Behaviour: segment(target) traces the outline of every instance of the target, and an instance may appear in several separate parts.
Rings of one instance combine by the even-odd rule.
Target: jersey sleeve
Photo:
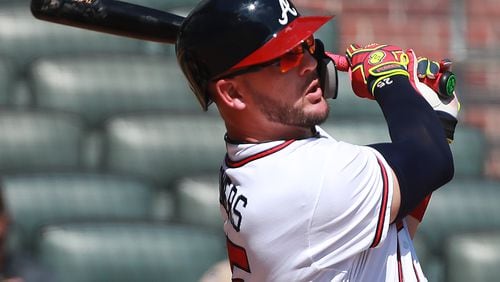
[[[323,166],[319,170],[323,175],[311,221],[309,235],[312,258],[316,263],[332,263],[339,262],[351,256],[380,245],[386,237],[389,229],[391,203],[393,191],[393,182],[391,170],[381,154],[367,146],[358,146],[340,142],[341,149],[324,156]]]

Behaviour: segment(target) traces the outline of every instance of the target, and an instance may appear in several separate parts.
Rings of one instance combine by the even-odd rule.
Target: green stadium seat
[[[13,86],[13,73],[11,64],[7,59],[3,58],[0,57],[0,105],[4,105],[8,104],[9,98],[12,92],[11,93]]]
[[[23,77],[20,77],[16,74],[15,63],[12,59],[0,56],[0,106],[11,107],[11,106],[18,107],[32,107],[34,104],[34,99],[30,87],[27,82]],[[1,3],[0,8],[1,10]]]
[[[226,256],[225,252],[224,235],[197,227],[182,225],[135,222],[131,223],[106,223],[70,224],[48,227],[41,233],[39,243],[39,256],[43,264],[50,268],[58,282],[100,282],[173,281],[194,282],[198,280],[209,267]]]
[[[222,222],[219,203],[219,189],[218,174],[213,174],[211,175],[198,175],[185,177],[178,180],[174,185],[175,201],[177,209],[176,218],[180,221],[186,223],[211,227],[222,230]]]
[[[103,166],[107,171],[141,176],[155,181],[160,185],[171,185],[173,181],[181,177],[203,173],[218,173],[221,164],[225,154],[224,134],[225,130],[223,122],[218,117],[208,114],[178,114],[166,112],[154,112],[149,114],[133,115],[127,115],[115,118],[109,121],[106,127],[106,156]]]
[[[202,112],[198,102],[192,93],[175,59],[163,56],[140,55],[130,56],[102,56],[70,58],[41,59],[30,68],[30,82],[37,101],[37,106],[46,109],[53,109],[74,112],[84,117],[90,126],[102,126],[103,121],[117,114],[131,112],[157,110],[186,111],[193,111]]]
[[[12,59],[16,64],[18,72],[22,73],[30,63],[39,58],[49,56],[56,56],[98,53],[143,53],[156,52],[163,53],[166,45],[157,43],[111,35],[48,22],[36,19],[31,13],[29,3],[31,2],[20,2],[16,1],[16,3],[2,5],[0,12],[0,56],[4,56]]]
[[[157,200],[156,188],[149,183],[128,177],[90,173],[76,173],[21,174],[4,176],[3,181],[4,200],[13,223],[11,229],[12,233],[9,237],[11,247],[19,249],[31,249],[37,231],[41,226],[70,221],[124,219],[151,219],[155,217],[155,204]],[[167,218],[173,216],[171,211]]]
[[[451,236],[446,243],[446,265],[447,281],[460,282],[488,282],[499,281],[500,273],[500,230],[480,233],[476,232]]]
[[[0,113],[0,158],[0,172],[5,173],[36,171],[65,170],[78,169],[81,165],[81,143],[85,135],[84,127],[81,120],[76,116],[64,113],[33,110],[12,110],[2,109]]]
[[[485,167],[488,151],[488,144],[484,133],[481,129],[465,125],[459,123],[456,129],[454,141],[450,146],[454,157],[455,169],[455,177],[460,178],[482,178],[485,174]]]

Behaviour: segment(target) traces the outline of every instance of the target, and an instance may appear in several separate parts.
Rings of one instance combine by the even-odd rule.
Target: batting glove
[[[407,67],[409,62],[408,55],[400,48],[396,46],[373,43],[362,47],[356,44],[351,44],[345,53],[350,66],[350,72],[352,88],[356,95],[363,98],[374,99],[373,95],[375,87],[379,84],[387,83],[389,77],[400,74],[410,77]]]
[[[425,58],[419,58],[416,65],[411,59],[408,67],[410,75],[414,78],[410,80],[415,88],[427,101],[435,111],[439,118],[445,131],[446,137],[449,143],[453,142],[455,128],[458,121],[458,113],[460,109],[460,104],[457,96],[455,92],[456,77],[451,71],[452,62],[449,60],[443,60],[439,63]],[[412,55],[407,52],[410,57]]]

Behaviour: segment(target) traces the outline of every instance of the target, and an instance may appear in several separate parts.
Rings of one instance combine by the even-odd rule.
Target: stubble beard
[[[330,110],[328,104],[325,111],[317,112],[306,112],[303,107],[288,104],[276,101],[265,95],[259,95],[259,109],[267,118],[270,121],[290,126],[309,128],[321,124],[327,120]]]

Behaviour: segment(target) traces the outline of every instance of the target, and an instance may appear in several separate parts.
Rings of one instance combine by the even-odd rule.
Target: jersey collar
[[[226,133],[225,137],[227,153],[225,158],[225,162],[227,166],[232,168],[244,166],[246,164],[250,162],[267,156],[277,152],[287,147],[291,144],[298,140],[295,139],[274,141],[262,143],[237,143],[229,139]],[[313,127],[314,136],[310,138],[317,138],[324,137],[321,130],[317,127]]]

